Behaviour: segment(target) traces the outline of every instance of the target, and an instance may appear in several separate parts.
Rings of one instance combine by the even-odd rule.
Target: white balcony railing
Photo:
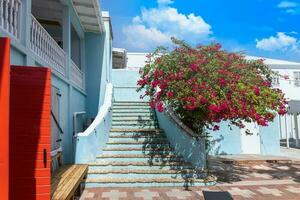
[[[75,63],[71,60],[71,74],[70,72],[71,77],[69,78],[71,78],[71,82],[83,90],[85,90],[85,74],[77,67]]]
[[[66,54],[64,51],[51,36],[42,26],[35,18],[36,17],[32,16],[31,31],[30,41],[31,45],[31,50],[38,56],[48,63],[51,68],[55,71],[64,76],[66,76]]]
[[[21,1],[19,0],[0,0],[0,27],[13,36],[18,39],[20,38],[20,24],[21,18],[20,14],[21,10]]]

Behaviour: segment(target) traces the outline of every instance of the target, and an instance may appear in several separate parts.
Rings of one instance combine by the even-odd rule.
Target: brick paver
[[[183,187],[179,188],[86,188],[80,200],[104,199],[115,200],[178,200],[204,200],[203,191],[208,191],[213,193],[222,195],[224,192],[231,195],[234,200],[280,200],[284,199],[289,200],[300,200],[300,163],[284,164],[270,164],[264,164],[247,165],[237,166],[218,166],[217,176],[221,181],[216,186],[206,187],[191,187],[186,190]]]
[[[283,192],[277,189],[272,189],[265,187],[260,187],[257,191],[265,195],[269,195],[281,197]]]
[[[186,199],[187,197],[191,197],[191,195],[189,191],[185,191],[177,189],[173,189],[167,192],[166,193],[168,197],[173,197],[179,199]]]
[[[145,200],[151,200],[156,197],[159,197],[159,193],[157,192],[152,192],[148,190],[142,190],[139,192],[135,192],[134,195],[135,197],[139,197],[144,199]]]
[[[111,200],[118,200],[122,198],[127,198],[127,192],[121,192],[118,190],[109,190],[111,191],[103,192],[102,194],[102,198],[107,198]]]
[[[246,189],[241,189],[237,187],[234,187],[229,190],[228,191],[231,195],[236,196],[241,196],[245,198],[251,198],[255,196],[256,194],[250,190]]]
[[[288,188],[284,189],[292,193],[299,194],[300,194],[300,187],[288,186],[286,187]]]

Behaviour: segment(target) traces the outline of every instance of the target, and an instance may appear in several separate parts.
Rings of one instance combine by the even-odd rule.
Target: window
[[[294,72],[294,82],[296,87],[300,87],[300,71],[296,71],[298,72]]]

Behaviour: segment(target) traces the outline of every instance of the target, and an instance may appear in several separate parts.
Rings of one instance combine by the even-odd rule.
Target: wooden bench
[[[51,199],[54,200],[67,200],[72,199],[75,195],[80,195],[81,191],[80,187],[81,183],[86,177],[88,169],[88,165],[65,165],[58,169],[56,173],[52,175],[51,182]]]

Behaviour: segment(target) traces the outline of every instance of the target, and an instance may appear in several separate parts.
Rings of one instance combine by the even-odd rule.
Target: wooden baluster
[[[61,70],[60,70],[63,75],[64,75],[64,65],[62,61],[62,53],[60,49],[59,54],[59,63]]]
[[[53,49],[53,55],[51,60],[53,64],[53,66],[50,66],[56,71],[57,71],[57,67],[55,62],[52,61],[55,60],[56,56],[57,57],[56,53],[56,49],[54,44],[51,40],[51,42]]]
[[[50,57],[49,61],[53,59],[54,53],[53,45],[50,40],[51,51],[50,52]],[[52,65],[51,67],[53,67]]]
[[[41,28],[43,27],[40,27],[41,31],[41,57],[44,58],[44,37],[45,33],[43,29]]]
[[[35,24],[33,19],[32,22],[33,34],[32,38],[33,36],[32,40],[33,39],[32,43],[33,41],[33,49],[36,54],[36,29]]]
[[[4,0],[4,27],[7,31],[8,29],[8,0]]]
[[[34,40],[33,38],[34,34],[34,26],[32,21],[31,19],[31,23],[30,26],[31,24],[30,31],[31,29],[30,36],[30,40],[31,48],[34,52],[34,42],[33,44]]]
[[[13,3],[14,5],[14,0],[9,0],[10,4],[9,2],[9,31],[12,35],[13,33],[13,5],[14,7]]]
[[[32,22],[30,21],[29,27],[30,25],[29,31],[29,35],[30,39],[29,40],[30,44],[30,48],[32,51],[32,33],[33,35],[32,28]]]
[[[15,10],[15,33],[17,38],[20,38],[20,30],[19,32],[20,28],[20,23],[21,25],[20,18],[20,12],[19,14],[21,4],[20,3],[19,1],[16,1]]]
[[[41,40],[42,56],[42,58],[45,59],[45,42],[44,41],[45,37],[45,33],[43,29],[41,28],[42,31]]]
[[[36,54],[36,29],[35,24],[33,19],[32,22],[32,40],[33,50]]]
[[[4,2],[3,4],[4,0],[0,0],[0,26],[3,26],[3,22],[4,24],[3,20],[3,16],[4,12],[3,13],[4,9],[4,4],[3,6]]]
[[[48,38],[48,60],[52,59],[51,58],[51,45],[50,38]]]
[[[35,32],[34,36],[35,42],[35,46],[34,44],[35,47],[35,51],[37,55],[38,53],[38,39],[37,41],[38,37],[38,31],[37,26],[35,22],[36,21],[32,21],[34,22]]]
[[[12,26],[13,30],[12,31],[14,36],[17,37],[17,19],[16,15],[17,15],[16,9],[18,5],[17,1],[16,0],[12,0],[14,1],[12,8],[12,23],[13,21]]]
[[[45,39],[46,40],[45,44],[46,48],[46,55],[45,53],[46,57],[46,61],[49,62],[49,36],[47,35]]]
[[[44,30],[43,29],[42,36],[42,48],[43,58],[47,61],[49,60],[46,60],[46,34]]]
[[[38,47],[39,51],[39,56],[42,57],[41,50],[42,50],[41,45],[41,34],[42,34],[39,24],[37,24],[38,28],[38,42],[39,46],[38,44],[39,49]]]
[[[39,35],[39,54],[41,58],[42,56],[42,30],[40,26],[40,24],[38,24],[38,28],[39,32],[38,37]]]
[[[36,23],[37,29],[37,43],[38,55],[41,56],[40,39],[40,35],[41,33],[40,32],[40,28],[38,23]]]
[[[56,55],[55,54],[55,52],[56,52],[54,44],[53,45],[52,41],[50,41],[52,48],[52,53],[51,60],[52,66],[51,67],[55,70],[56,69],[55,62],[52,61],[55,60]]]

